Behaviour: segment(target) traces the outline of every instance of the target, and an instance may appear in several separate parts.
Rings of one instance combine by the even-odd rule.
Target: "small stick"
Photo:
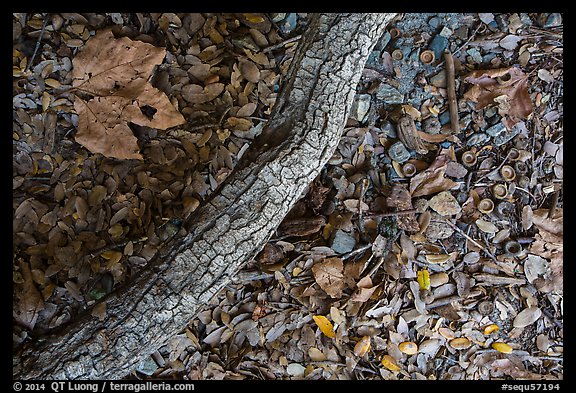
[[[264,49],[263,52],[266,53],[271,51],[282,47],[292,42],[293,42],[297,41],[301,39],[302,35],[298,35],[298,36],[293,37],[277,44],[270,46]]]
[[[447,90],[449,108],[450,114],[450,118],[452,131],[455,135],[460,132],[460,129],[458,113],[458,105],[456,97],[455,86],[455,72],[454,61],[452,55],[447,49],[444,53],[446,68]]]
[[[449,220],[444,220],[444,222],[445,222],[462,235],[468,240],[475,244],[475,245],[479,247],[492,259],[497,262],[498,262],[494,255],[489,252],[487,248],[479,243],[475,240],[469,236],[454,224],[448,221]]]
[[[25,72],[29,70],[36,56],[38,50],[40,46],[41,41],[46,28],[49,17],[50,14],[48,12],[45,19],[39,36],[32,56],[25,70]]]
[[[417,213],[419,212],[418,209],[411,209],[407,210],[404,210],[395,212],[381,213],[373,214],[366,216],[370,218],[385,217],[395,216],[402,215]]]

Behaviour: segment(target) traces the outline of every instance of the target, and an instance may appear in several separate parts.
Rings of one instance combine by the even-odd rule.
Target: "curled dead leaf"
[[[332,324],[325,316],[319,315],[315,315],[314,314],[313,319],[318,327],[319,327],[323,334],[330,338],[334,338],[335,334],[334,329]]]

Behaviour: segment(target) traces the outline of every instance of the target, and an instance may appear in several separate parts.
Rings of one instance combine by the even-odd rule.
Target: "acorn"
[[[514,240],[509,240],[511,241],[506,242],[504,246],[505,251],[508,256],[514,257],[519,256],[522,252],[522,247],[519,242],[518,242]]]
[[[484,214],[488,214],[492,212],[494,208],[494,202],[490,199],[487,198],[480,200],[477,207],[480,212]]]
[[[421,52],[419,57],[422,63],[427,64],[431,64],[435,59],[435,55],[433,51],[431,50],[426,50],[422,52]]]
[[[505,199],[508,195],[508,190],[505,184],[495,184],[492,188],[492,194],[498,199]]]
[[[469,150],[469,151],[464,152],[461,157],[462,164],[469,167],[475,165],[477,161],[477,157],[475,153],[474,152]]]
[[[503,179],[507,182],[509,182],[513,181],[516,177],[516,173],[513,167],[509,165],[503,165],[500,170],[500,174]]]
[[[409,177],[414,176],[417,172],[416,166],[412,163],[408,162],[403,165],[402,170],[404,176]]]
[[[389,29],[389,33],[391,37],[391,39],[395,39],[401,36],[402,35],[401,31],[397,28],[395,27],[393,27]]]
[[[519,159],[520,158],[520,154],[519,150],[515,148],[511,148],[508,153],[508,157],[510,160],[515,161]]]
[[[395,49],[391,54],[391,57],[395,60],[402,60],[404,55],[403,56],[403,52],[399,49]]]

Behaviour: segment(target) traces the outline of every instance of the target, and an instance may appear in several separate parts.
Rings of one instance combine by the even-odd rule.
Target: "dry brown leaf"
[[[323,261],[316,264],[312,267],[312,272],[316,281],[323,290],[332,298],[340,298],[345,285],[343,273],[344,266],[342,260],[336,257],[328,258]]]
[[[260,71],[256,65],[256,64],[249,60],[244,60],[239,62],[239,69],[243,77],[247,80],[254,83],[258,83],[260,76]]]
[[[415,175],[410,182],[409,190],[412,197],[424,196],[434,194],[451,189],[452,188],[458,186],[458,183],[450,179],[445,177],[445,173],[447,166],[447,164],[450,160],[448,156],[443,154],[438,156],[437,156],[433,163],[425,170]]]
[[[394,207],[401,211],[413,209],[411,195],[403,185],[397,184],[393,186],[392,191],[386,202],[389,207]],[[398,228],[412,232],[416,232],[420,230],[420,226],[414,214],[403,214],[397,216]]]
[[[563,236],[563,209],[559,208],[556,208],[554,216],[552,219],[548,218],[549,209],[538,209],[533,212],[533,223],[540,229],[551,233],[558,236]]]
[[[38,318],[39,312],[44,309],[44,301],[33,280],[32,274],[28,263],[20,260],[20,270],[23,281],[21,285],[22,289],[18,292],[19,300],[18,306],[14,311],[14,316],[16,320],[27,328],[33,330]]]
[[[73,86],[78,92],[73,104],[79,116],[78,131],[75,136],[76,140],[90,151],[121,159],[142,159],[136,138],[128,126],[128,122],[153,128],[164,129],[184,123],[184,118],[172,105],[164,93],[150,85],[148,81],[155,66],[163,61],[165,50],[140,41],[134,41],[126,37],[116,39],[110,29],[105,29],[89,40],[84,48],[73,60]]]
[[[465,81],[475,85],[464,94],[464,98],[470,101],[479,103],[475,109],[481,109],[487,106],[497,104],[499,97],[506,96],[508,108],[504,113],[522,118],[526,118],[529,114],[533,112],[533,105],[527,89],[528,76],[516,67],[488,70],[477,70],[470,73],[464,78]]]
[[[527,326],[535,322],[539,319],[542,314],[541,310],[537,307],[528,307],[523,310],[517,314],[513,322],[513,326],[517,328],[522,328]]]

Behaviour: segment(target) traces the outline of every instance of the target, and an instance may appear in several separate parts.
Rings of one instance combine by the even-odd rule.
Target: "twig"
[[[38,50],[40,46],[41,41],[46,28],[49,17],[50,14],[48,12],[45,19],[39,36],[32,56],[26,67],[25,72],[29,70],[36,56]]]
[[[444,221],[468,240],[470,241],[480,248],[492,259],[497,262],[498,262],[494,255],[488,251],[487,247],[485,247],[469,236],[454,224],[447,220],[444,220]]]
[[[395,212],[381,213],[367,215],[367,217],[371,218],[386,217],[402,215],[417,213],[418,213],[418,209],[411,209],[407,210],[404,210]]]
[[[450,115],[450,119],[452,131],[455,134],[459,133],[460,129],[458,111],[458,105],[456,97],[455,86],[455,70],[453,57],[451,51],[445,50],[444,54],[446,69],[447,90],[448,100]]]
[[[294,37],[293,37],[277,44],[270,46],[264,49],[263,52],[266,53],[271,51],[282,47],[292,42],[299,41],[302,36],[303,35],[299,35]]]

